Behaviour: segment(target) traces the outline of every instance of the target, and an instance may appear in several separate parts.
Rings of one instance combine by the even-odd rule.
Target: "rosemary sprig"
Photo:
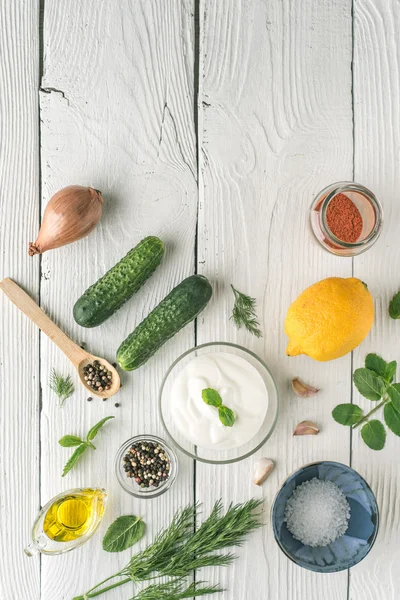
[[[59,399],[59,404],[61,408],[67,399],[74,393],[75,389],[70,375],[64,377],[56,372],[53,367],[49,379],[49,386],[53,392],[57,395]]]
[[[191,505],[176,513],[169,527],[160,532],[153,543],[144,550],[133,556],[125,568],[96,585],[81,596],[75,597],[74,600],[88,600],[130,581],[136,582],[152,580],[158,577],[168,576],[179,580],[190,575],[194,569],[209,566],[226,566],[236,558],[233,553],[221,554],[217,552],[230,546],[240,546],[248,534],[262,525],[259,515],[254,512],[263,501],[252,499],[245,503],[236,505],[229,505],[226,513],[222,515],[222,501],[216,502],[209,517],[193,533],[193,524],[198,512],[199,504]],[[187,596],[164,596],[159,593],[158,598],[174,600]],[[139,596],[134,600],[152,600],[158,596]],[[105,584],[117,578],[120,580],[104,586]]]
[[[231,318],[239,329],[243,326],[251,333],[257,337],[262,337],[262,333],[259,327],[259,323],[256,311],[256,299],[239,292],[231,283],[231,286],[235,299]]]

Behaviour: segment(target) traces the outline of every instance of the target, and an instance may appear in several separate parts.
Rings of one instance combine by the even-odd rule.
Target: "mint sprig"
[[[65,465],[62,476],[63,477],[70,471],[89,446],[94,450],[96,449],[92,442],[92,441],[106,421],[115,417],[113,415],[108,417],[104,418],[91,428],[88,433],[85,440],[73,435],[66,435],[61,438],[58,443],[63,447],[77,447]]]
[[[353,381],[360,394],[371,401],[379,403],[365,415],[361,407],[353,403],[341,404],[335,407],[331,414],[335,421],[345,426],[350,426],[354,429],[362,425],[361,436],[368,447],[374,450],[380,450],[384,447],[386,439],[386,431],[382,422],[378,419],[370,419],[371,416],[383,407],[383,415],[386,426],[394,433],[400,437],[400,383],[393,383],[397,367],[397,361],[386,362],[382,357],[375,354],[368,354],[365,359],[365,367],[354,370]]]
[[[221,422],[224,426],[228,427],[232,427],[236,420],[234,412],[223,404],[222,399],[219,393],[215,390],[211,388],[207,388],[202,390],[202,399],[207,405],[212,406],[218,409],[218,415]]]

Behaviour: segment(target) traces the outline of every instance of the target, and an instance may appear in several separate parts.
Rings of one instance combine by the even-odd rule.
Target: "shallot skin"
[[[43,253],[48,250],[58,248],[78,240],[86,236],[95,228],[101,217],[102,213],[103,198],[100,192],[92,188],[76,185],[70,185],[60,190],[51,198],[46,207],[38,237],[34,243],[30,242],[28,252],[30,256]]]

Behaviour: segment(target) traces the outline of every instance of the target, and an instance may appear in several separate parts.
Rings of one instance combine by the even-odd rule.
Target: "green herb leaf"
[[[374,371],[378,375],[384,377],[386,372],[387,364],[385,360],[376,354],[371,353],[366,356],[365,361],[365,368]]]
[[[397,363],[396,361],[392,361],[387,364],[387,365],[384,376],[385,381],[389,382],[387,383],[392,383],[393,380],[396,374],[397,368]]]
[[[398,436],[400,436],[400,410],[395,406],[393,402],[385,404],[384,411],[384,416],[385,422],[389,429]]]
[[[390,302],[389,307],[389,314],[392,319],[399,319],[400,317],[400,292],[398,292],[392,299]]]
[[[400,386],[399,382],[394,384],[390,385],[387,390],[387,393],[396,410],[400,411]]]
[[[232,290],[234,294],[235,299],[231,318],[239,329],[243,326],[251,333],[257,337],[262,337],[262,333],[259,327],[259,323],[256,312],[256,301],[255,299],[240,292],[231,285]]]
[[[354,404],[347,403],[345,404],[341,404],[335,407],[332,413],[333,418],[339,423],[346,426],[350,426],[355,424],[362,418],[363,414],[363,410],[359,406]]]
[[[204,402],[208,405],[213,406],[219,408],[222,404],[222,399],[219,393],[215,390],[211,388],[207,388],[202,390],[202,398]]]
[[[59,398],[60,408],[64,405],[66,399],[70,397],[74,392],[74,385],[72,381],[70,374],[66,378],[56,372],[55,369],[52,369],[49,380],[49,386]]]
[[[364,425],[361,430],[361,434],[362,438],[368,447],[374,450],[381,450],[385,445],[386,436],[386,432],[382,423],[378,420],[371,420]]]
[[[84,443],[79,446],[76,449],[70,458],[67,462],[64,468],[62,476],[63,477],[69,472],[79,459],[88,447],[88,444]]]
[[[87,441],[89,442],[93,440],[96,436],[98,432],[108,420],[116,418],[114,416],[110,416],[104,418],[95,425],[90,429],[87,435]]]
[[[231,427],[234,425],[235,421],[235,415],[233,411],[227,407],[223,405],[221,406],[220,406],[218,410],[219,418],[222,424],[227,427]]]
[[[84,441],[79,438],[79,437],[71,435],[65,435],[60,439],[58,443],[63,447],[71,447],[78,446],[82,443],[84,443]]]
[[[140,517],[137,517],[133,515],[126,515],[118,518],[110,525],[103,539],[102,545],[104,550],[108,552],[119,552],[132,546],[143,537],[145,530],[145,524]]]
[[[379,376],[375,372],[365,368],[359,368],[354,371],[353,378],[354,383],[360,393],[369,400],[378,401],[384,394],[386,390],[385,384]]]

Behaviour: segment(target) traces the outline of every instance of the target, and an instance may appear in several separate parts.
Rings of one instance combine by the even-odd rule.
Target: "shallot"
[[[30,256],[43,253],[48,250],[60,247],[78,240],[88,235],[95,227],[101,218],[103,199],[100,192],[92,188],[75,185],[71,185],[60,190],[51,198],[46,207],[38,237],[34,243],[30,242],[28,252]]]

